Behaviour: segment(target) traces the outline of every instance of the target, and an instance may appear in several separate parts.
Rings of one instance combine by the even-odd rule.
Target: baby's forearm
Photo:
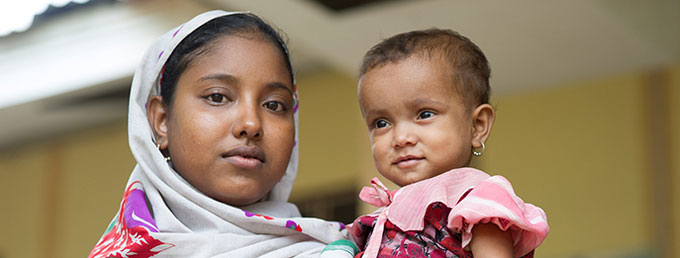
[[[470,244],[471,251],[476,258],[513,258],[513,242],[511,232],[501,230],[497,225],[490,223],[486,224],[478,224],[473,227],[472,232],[472,238]]]

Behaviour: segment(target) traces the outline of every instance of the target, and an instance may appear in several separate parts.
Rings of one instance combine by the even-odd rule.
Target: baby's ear
[[[488,104],[482,104],[477,107],[472,113],[472,124],[473,128],[472,137],[472,144],[473,148],[482,148],[482,142],[486,142],[487,138],[488,138],[495,119],[495,112],[492,106]]]
[[[156,143],[160,145],[159,150],[167,149],[168,145],[167,134],[167,122],[168,114],[167,107],[163,103],[162,96],[154,96],[148,101],[147,106],[147,116],[155,137]]]

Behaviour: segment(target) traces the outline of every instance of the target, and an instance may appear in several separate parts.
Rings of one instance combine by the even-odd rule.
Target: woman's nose
[[[261,138],[263,134],[262,130],[261,121],[257,109],[257,105],[252,104],[242,103],[243,107],[238,110],[239,113],[232,129],[232,134],[237,138],[244,138],[250,139]]]

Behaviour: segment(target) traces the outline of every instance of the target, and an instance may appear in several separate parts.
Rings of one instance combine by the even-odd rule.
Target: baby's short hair
[[[451,30],[434,28],[426,30],[417,30],[396,35],[384,40],[370,49],[364,56],[360,69],[359,78],[370,70],[391,63],[396,63],[416,54],[420,54],[430,58],[439,57],[444,63],[449,64],[455,88],[461,95],[466,106],[472,108],[489,102],[490,90],[489,82],[490,70],[487,59],[479,47],[465,37]]]

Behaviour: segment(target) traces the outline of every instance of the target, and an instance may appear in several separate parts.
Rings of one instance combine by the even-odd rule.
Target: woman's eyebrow
[[[267,87],[275,89],[283,89],[291,94],[291,96],[295,96],[293,94],[293,92],[290,87],[283,83],[279,82],[271,82],[267,84]]]
[[[222,73],[218,73],[214,74],[210,74],[199,78],[198,81],[200,82],[205,81],[216,80],[226,82],[232,84],[237,84],[239,81],[239,79],[231,75]]]

